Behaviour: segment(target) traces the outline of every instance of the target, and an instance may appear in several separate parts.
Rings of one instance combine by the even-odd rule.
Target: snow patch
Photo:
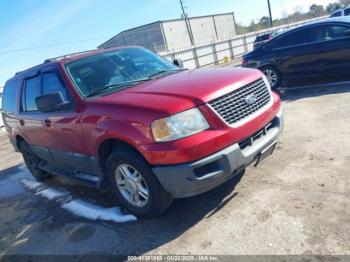
[[[96,205],[87,202],[79,199],[75,199],[64,203],[61,207],[66,210],[75,215],[89,219],[94,220],[99,220],[110,221],[118,223],[128,222],[137,220],[136,216],[125,214],[122,211],[119,207],[106,208]],[[54,200],[61,197],[68,196],[67,193],[48,187],[44,184],[33,180],[22,179],[21,184],[27,189],[35,192],[35,195],[43,197],[49,200]]]
[[[66,194],[57,190],[50,188],[46,188],[48,189],[44,189],[37,192],[36,195],[43,197],[49,200],[52,200],[56,198],[65,196]]]
[[[23,186],[27,189],[33,191],[35,191],[41,187],[45,187],[46,186],[42,183],[36,181],[25,179],[23,179],[20,181]]]
[[[136,221],[137,219],[134,215],[127,215],[123,213],[119,207],[108,208],[104,208],[96,205],[91,204],[81,200],[73,200],[64,204],[62,208],[78,216],[93,220],[99,220],[112,221],[118,223],[133,221]]]

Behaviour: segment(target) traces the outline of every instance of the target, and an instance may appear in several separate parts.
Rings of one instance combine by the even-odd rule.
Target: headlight
[[[202,114],[197,108],[195,108],[176,114],[175,115],[157,120],[154,121],[151,126],[152,131],[155,141],[159,142],[170,141],[186,137],[200,132],[209,128],[209,124]]]
[[[263,76],[263,80],[264,80],[266,85],[271,92],[271,83],[270,82],[264,74]]]

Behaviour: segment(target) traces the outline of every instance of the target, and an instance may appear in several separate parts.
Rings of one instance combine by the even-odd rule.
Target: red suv
[[[259,162],[272,153],[279,135],[283,128],[283,118],[280,99],[270,88],[268,80],[258,70],[233,68],[184,70],[151,52],[139,47],[126,47],[85,52],[47,60],[42,64],[18,73],[5,84],[3,102],[3,117],[6,129],[14,147],[23,154],[24,161],[35,178],[39,180],[51,175],[62,175],[101,188],[110,187],[122,206],[137,216],[146,217],[159,215],[171,204],[172,199],[192,196],[209,190],[225,182],[254,161]]]

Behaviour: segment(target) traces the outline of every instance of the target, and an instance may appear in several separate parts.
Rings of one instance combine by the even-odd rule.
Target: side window
[[[58,76],[55,72],[45,72],[47,73],[43,73],[43,95],[49,94],[52,93],[61,93],[62,96],[65,101],[68,101],[68,96],[66,88],[63,86]]]
[[[350,29],[346,26],[340,25],[321,25],[305,28],[281,37],[277,39],[273,45],[273,48],[280,48],[297,45],[310,43],[314,43],[339,38],[345,36],[345,32]]]
[[[349,16],[350,14],[350,8],[348,8],[344,10],[344,16]]]
[[[22,111],[37,111],[37,107],[34,99],[40,95],[40,76],[37,76],[26,80],[25,81],[24,87],[22,95]]]
[[[349,27],[341,25],[332,25],[327,27],[327,33],[326,40],[330,40],[344,37],[348,36],[347,31],[349,31],[350,29]]]
[[[282,36],[274,41],[273,45],[273,48],[281,48],[295,45],[302,44],[306,42],[306,37],[305,30],[298,30],[300,31],[293,32],[286,35]]]
[[[2,99],[2,111],[5,113],[10,114],[14,114],[16,111],[17,101],[16,103],[17,92],[19,85],[19,80],[10,80],[5,84],[4,91]]]

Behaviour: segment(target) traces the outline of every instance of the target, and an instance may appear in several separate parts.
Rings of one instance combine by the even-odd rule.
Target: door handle
[[[48,119],[44,120],[44,125],[47,127],[51,127],[52,125],[52,121]]]
[[[20,125],[23,126],[25,125],[25,121],[22,119],[20,119],[19,122]]]

